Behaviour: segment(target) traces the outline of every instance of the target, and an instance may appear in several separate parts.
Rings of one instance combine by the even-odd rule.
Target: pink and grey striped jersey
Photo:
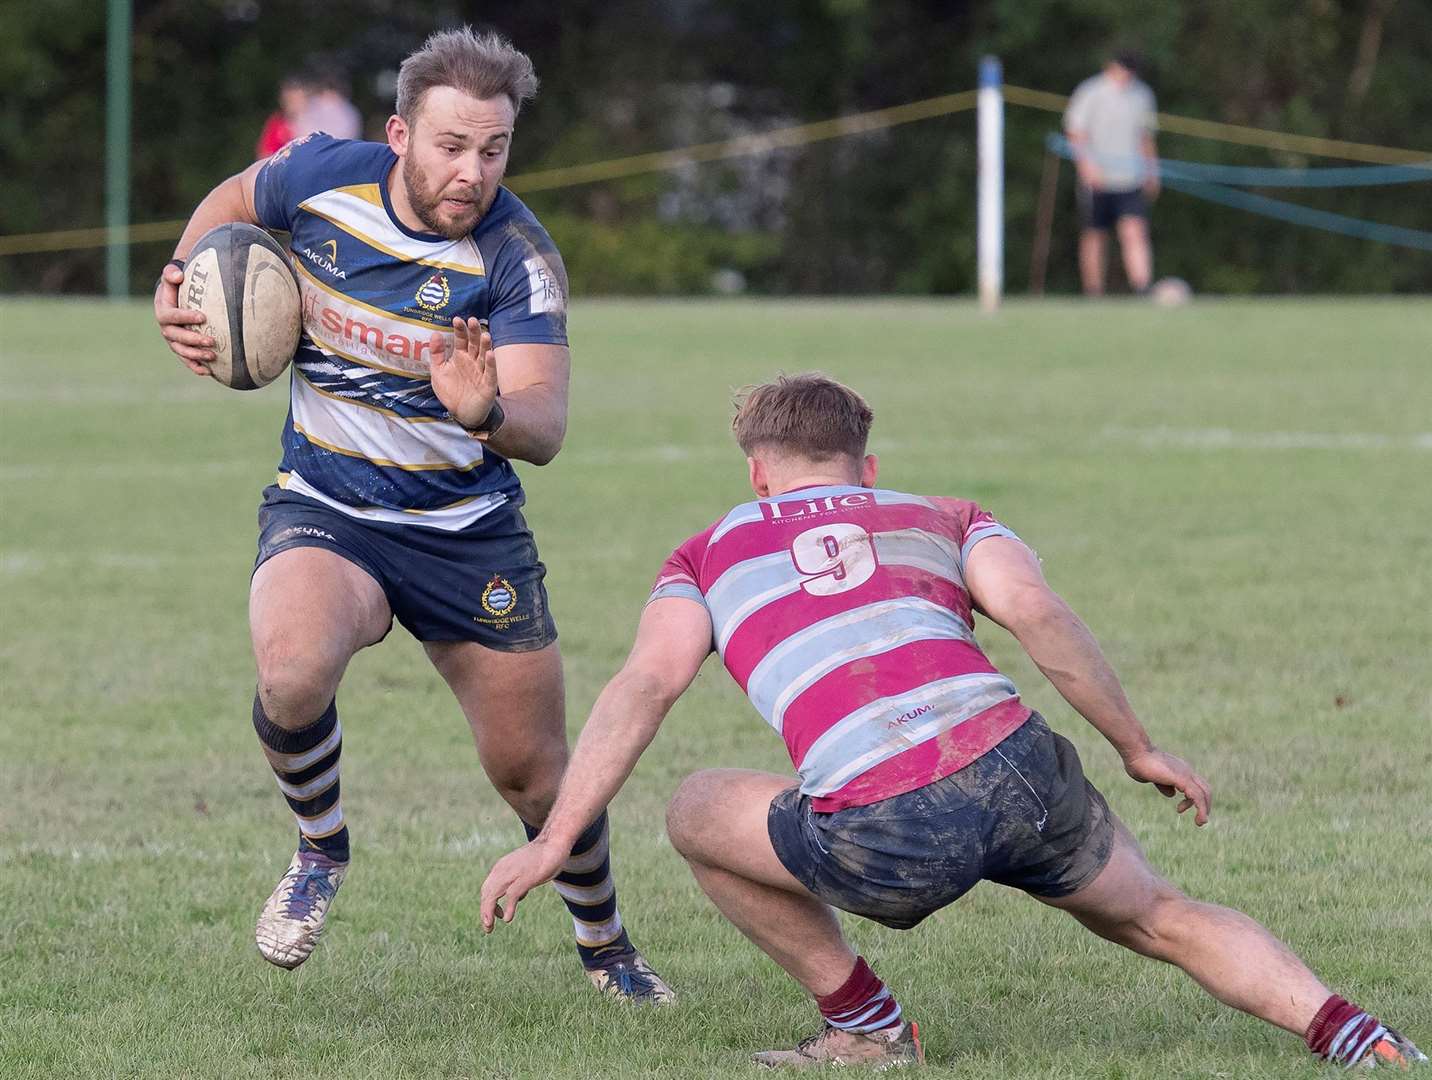
[[[767,722],[782,736],[814,809],[823,812],[872,803],[918,788],[953,773],[997,745],[1030,716],[1012,683],[994,668],[974,640],[971,601],[964,584],[964,562],[975,545],[991,536],[1018,537],[973,502],[849,486],[806,488],[740,505],[706,530],[683,543],[664,564],[650,598],[684,597],[705,605],[711,620],[714,645],[726,667]]]

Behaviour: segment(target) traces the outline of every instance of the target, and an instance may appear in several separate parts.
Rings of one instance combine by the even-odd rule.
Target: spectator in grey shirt
[[[1082,225],[1079,253],[1081,279],[1085,295],[1098,296],[1104,293],[1107,232],[1116,230],[1125,271],[1130,287],[1140,294],[1148,289],[1152,275],[1152,256],[1148,222],[1150,201],[1158,194],[1159,182],[1154,133],[1156,129],[1155,97],[1149,87],[1138,78],[1139,60],[1135,55],[1121,51],[1106,62],[1102,73],[1082,82],[1072,95],[1063,120],[1078,174]]]

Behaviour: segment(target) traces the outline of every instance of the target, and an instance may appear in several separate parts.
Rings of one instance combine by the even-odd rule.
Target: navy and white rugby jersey
[[[398,158],[385,144],[340,140],[319,133],[293,142],[269,159],[256,178],[256,212],[265,227],[290,233],[291,258],[299,275],[304,327],[292,368],[290,409],[283,434],[279,484],[354,517],[459,530],[521,494],[520,482],[507,460],[468,435],[449,415],[432,390],[430,376],[431,337],[440,333],[451,346],[454,315],[487,320],[494,346],[521,343],[566,344],[566,275],[560,256],[545,230],[523,203],[504,187],[471,234],[458,240],[407,229],[391,207],[386,181]]]

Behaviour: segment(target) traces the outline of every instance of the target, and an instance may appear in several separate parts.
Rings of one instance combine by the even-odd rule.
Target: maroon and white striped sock
[[[816,1002],[827,1024],[852,1033],[869,1033],[894,1027],[900,1023],[901,1007],[862,957],[858,957],[854,969],[842,986],[830,994],[816,997]]]
[[[1348,1067],[1358,1063],[1388,1030],[1377,1018],[1335,994],[1327,999],[1311,1022],[1305,1035],[1305,1040],[1311,1051],[1321,1059]]]

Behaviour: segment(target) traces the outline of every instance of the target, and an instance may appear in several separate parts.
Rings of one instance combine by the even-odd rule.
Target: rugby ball
[[[1191,288],[1186,281],[1177,277],[1165,277],[1156,282],[1149,291],[1150,298],[1158,306],[1167,308],[1180,307],[1188,303],[1192,296]]]
[[[216,359],[208,366],[214,379],[228,387],[250,391],[274,381],[291,362],[301,334],[301,312],[298,279],[283,249],[265,230],[249,224],[236,222],[220,225],[204,234],[189,253],[179,294],[179,307],[204,312],[207,323],[194,327],[214,338]]]

